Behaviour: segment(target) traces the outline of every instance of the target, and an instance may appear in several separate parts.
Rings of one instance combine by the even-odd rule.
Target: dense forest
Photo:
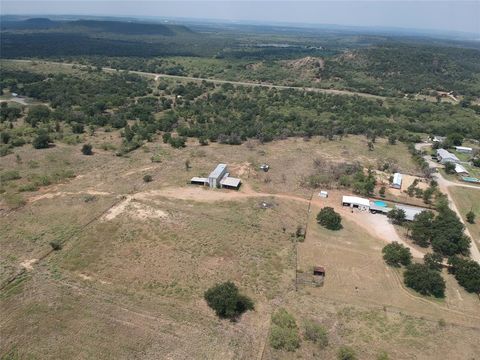
[[[373,130],[377,136],[394,136],[401,140],[413,140],[412,133],[433,133],[441,135],[456,133],[480,140],[480,125],[479,116],[474,110],[446,103],[430,103],[397,99],[375,100],[354,96],[342,96],[300,91],[245,87],[226,84],[219,86],[209,82],[185,82],[169,80],[162,80],[158,83],[128,72],[108,73],[91,68],[78,70],[71,74],[45,74],[13,69],[3,71],[0,85],[2,89],[39,100],[48,104],[51,108],[41,105],[32,107],[25,113],[3,105],[1,111],[2,131],[9,140],[5,145],[22,144],[32,140],[32,135],[39,131],[47,131],[54,140],[65,125],[74,133],[82,133],[88,128],[102,127],[124,129],[126,151],[136,148],[144,141],[151,141],[157,133],[176,133],[181,137],[197,137],[201,142],[216,141],[231,144],[239,144],[250,137],[265,141],[292,136],[305,136],[322,135],[329,138],[351,134],[370,134]],[[25,114],[25,125],[16,122]],[[33,129],[33,133],[25,128],[26,124]]]
[[[389,96],[401,96],[405,93],[415,93],[430,89],[432,90],[451,91],[466,95],[479,96],[480,92],[480,51],[472,49],[466,49],[451,47],[444,47],[397,43],[392,43],[353,51],[338,57],[329,58],[322,73],[327,79],[340,79],[347,87],[365,92]]]

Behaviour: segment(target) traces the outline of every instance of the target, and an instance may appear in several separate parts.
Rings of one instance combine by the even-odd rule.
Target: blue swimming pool
[[[387,203],[386,203],[383,201],[374,201],[374,205],[378,206],[379,207],[387,207]]]

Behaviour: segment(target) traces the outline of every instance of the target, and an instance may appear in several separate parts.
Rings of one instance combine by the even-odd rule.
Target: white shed
[[[391,186],[392,187],[396,189],[401,189],[403,177],[402,178],[402,174],[398,173],[395,173],[393,177],[393,180]]]

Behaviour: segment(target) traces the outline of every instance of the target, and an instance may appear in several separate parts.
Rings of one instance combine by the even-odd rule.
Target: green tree
[[[457,133],[451,133],[453,134],[449,134],[446,139],[446,142],[455,146],[461,146],[464,138],[461,134]]]
[[[425,254],[423,260],[424,260],[424,264],[430,268],[430,269],[438,271],[441,271],[442,267],[443,257],[441,254],[435,253],[427,253],[429,254]]]
[[[454,174],[455,172],[455,164],[451,162],[446,162],[444,166],[445,172],[448,174]]]
[[[430,268],[426,265],[422,264],[410,264],[407,268],[404,274],[404,282],[407,287],[409,287],[423,295],[432,295],[436,297],[444,297],[445,287],[445,282],[439,272]]]
[[[470,210],[466,215],[466,219],[468,223],[473,224],[475,223],[475,212],[474,214],[473,210]]]
[[[239,293],[238,289],[234,283],[229,281],[224,283],[218,284],[204,292],[204,297],[207,303],[215,312],[220,318],[227,318],[231,320],[235,320],[246,311],[254,309],[254,302],[248,297]]]
[[[449,272],[453,273],[455,277],[459,284],[463,287],[469,292],[480,294],[480,265],[476,261],[469,259],[463,259],[457,256],[453,256],[448,259],[448,262],[450,266]]]
[[[33,127],[36,127],[38,123],[44,123],[48,121],[50,117],[51,113],[51,111],[47,106],[43,105],[36,105],[29,108],[28,114],[25,121]]]
[[[471,241],[464,233],[464,226],[454,211],[448,208],[448,204],[443,204],[438,207],[439,213],[432,223],[431,232],[431,244],[434,251],[440,253],[445,256],[451,256],[457,254],[469,255],[470,241]]]
[[[385,197],[386,187],[384,186],[382,186],[379,191],[379,194],[381,197]]]
[[[397,242],[393,242],[388,244],[382,249],[383,257],[386,263],[391,266],[395,267],[399,267],[402,265],[406,266],[410,264],[412,259],[412,256],[410,252],[410,249],[401,244]]]
[[[341,223],[341,216],[337,213],[335,212],[333,208],[329,207],[323,207],[317,215],[317,222],[324,227],[330,230],[339,230],[343,228],[342,224]]]
[[[85,144],[83,145],[81,150],[82,154],[87,155],[92,155],[93,153],[92,149],[92,145],[90,144]]]
[[[432,236],[432,225],[435,215],[430,211],[423,211],[416,215],[414,219],[410,225],[411,233],[411,237],[416,244],[422,247],[428,247]]]
[[[405,218],[406,216],[404,209],[394,208],[387,213],[387,217],[395,224],[398,225],[402,225],[406,220]]]
[[[33,139],[32,144],[35,149],[41,149],[48,148],[51,142],[51,141],[50,137],[46,131],[42,129],[42,130],[38,132],[37,136]]]

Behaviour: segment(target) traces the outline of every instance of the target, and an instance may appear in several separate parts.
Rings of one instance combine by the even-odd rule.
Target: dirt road
[[[289,89],[311,92],[324,93],[334,95],[341,95],[358,96],[367,98],[384,100],[386,97],[366,93],[347,91],[348,90],[325,89],[320,88],[304,87],[280,85],[239,81],[235,81],[207,78],[203,78],[187,76],[171,75],[166,74],[137,71],[130,70],[129,73],[150,77],[157,81],[162,78],[167,78],[199,82],[206,81],[217,84],[229,84],[241,86],[258,87],[273,88],[282,90]],[[53,64],[52,65],[85,68],[89,66],[83,65],[72,63],[67,63],[48,61],[35,61],[37,63]],[[108,67],[103,67],[102,70],[106,72],[116,73],[120,70]],[[30,60],[11,60],[17,62],[30,63],[34,61]]]
[[[441,191],[445,193],[448,196],[450,208],[456,212],[461,221],[465,226],[465,234],[472,239],[470,249],[470,257],[477,262],[480,263],[480,252],[477,245],[470,232],[466,226],[465,222],[449,190],[450,187],[455,186],[471,188],[475,189],[480,191],[480,187],[472,185],[457,183],[447,180],[443,176],[440,172],[436,172],[431,175],[437,182]],[[433,161],[427,154],[424,158],[428,163],[431,168],[437,168],[441,167],[438,163]],[[432,146],[430,143],[419,143],[415,145],[416,149],[420,151],[426,147]]]

